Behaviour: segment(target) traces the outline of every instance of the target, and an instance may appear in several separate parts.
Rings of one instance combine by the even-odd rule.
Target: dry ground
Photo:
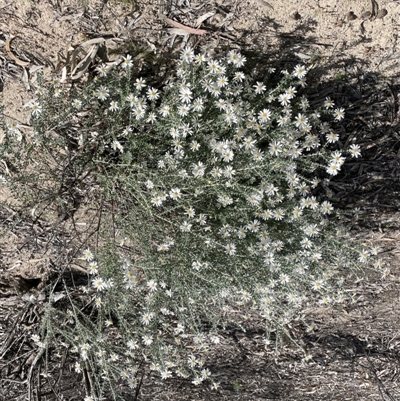
[[[0,50],[3,103],[7,114],[25,124],[29,124],[28,116],[23,106],[33,95],[27,79],[35,80],[38,71],[62,73],[58,66],[70,46],[76,47],[87,39],[98,37],[115,38],[107,43],[111,59],[133,44],[179,51],[186,41],[192,46],[218,49],[239,48],[272,65],[294,65],[302,61],[315,66],[310,78],[317,94],[314,98],[330,96],[346,109],[346,120],[339,128],[343,139],[356,137],[363,150],[363,159],[348,164],[341,175],[332,183],[333,200],[344,209],[349,209],[349,219],[354,218],[354,208],[360,207],[358,222],[352,222],[354,234],[382,246],[382,255],[392,270],[388,280],[361,281],[352,287],[355,302],[343,310],[310,310],[307,319],[317,327],[313,333],[306,333],[302,327],[296,328],[295,335],[313,355],[312,363],[303,364],[299,353],[288,345],[277,354],[265,349],[262,340],[262,326],[257,320],[245,322],[247,332],[228,331],[221,334],[221,342],[209,358],[208,365],[221,388],[212,391],[206,386],[195,387],[184,381],[155,382],[149,377],[144,378],[140,400],[149,400],[395,400],[400,399],[400,344],[399,181],[400,136],[399,131],[399,98],[400,46],[397,36],[400,6],[397,1],[379,1],[379,7],[388,9],[385,18],[371,21],[348,20],[347,13],[352,10],[357,16],[371,8],[371,0],[309,0],[189,1],[136,1],[134,7],[110,1],[52,1],[1,1],[0,6],[0,38],[4,45]],[[52,263],[51,249],[68,234],[68,227],[60,226],[59,231],[51,233],[31,221],[19,222],[11,209],[0,209],[0,228],[10,228],[0,245],[0,400],[26,400],[26,378],[37,380],[29,375],[35,355],[27,344],[16,350],[37,326],[41,303],[29,310],[21,296],[35,291],[46,279]],[[53,377],[43,383],[42,400],[81,400],[84,390],[81,377],[68,368],[68,357],[63,372],[53,371]],[[200,27],[208,32],[205,36],[176,36],[159,16],[160,12],[175,20],[192,27],[207,14]],[[19,60],[30,63],[23,67],[5,50],[6,40],[14,35],[10,52]],[[40,238],[35,247],[28,246],[33,237]],[[10,199],[10,194],[2,191],[0,199]],[[133,400],[134,394],[125,393],[125,400]],[[33,391],[33,399],[41,399]]]

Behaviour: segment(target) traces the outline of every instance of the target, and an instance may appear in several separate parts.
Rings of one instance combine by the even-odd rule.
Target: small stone
[[[350,21],[354,20],[358,18],[353,11],[350,11],[347,15],[347,20]]]
[[[291,18],[295,20],[300,20],[302,18],[300,14],[296,11],[296,12],[291,15]]]
[[[359,18],[363,20],[369,19],[371,17],[372,13],[370,11],[366,11],[362,13]]]

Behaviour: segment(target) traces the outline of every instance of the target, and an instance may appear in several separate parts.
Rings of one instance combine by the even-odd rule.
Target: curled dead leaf
[[[5,43],[5,47],[7,55],[18,65],[21,66],[27,66],[31,63],[24,61],[23,61],[18,58],[12,53],[11,48],[11,42],[13,38],[7,38]]]

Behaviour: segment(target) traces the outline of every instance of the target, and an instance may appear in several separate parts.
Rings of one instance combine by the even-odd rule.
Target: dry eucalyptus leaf
[[[172,26],[181,30],[186,31],[185,35],[186,34],[191,34],[189,33],[200,35],[206,34],[208,32],[207,31],[199,29],[192,28],[184,25],[168,18],[164,17],[163,18],[166,22]],[[181,33],[176,33],[181,35],[183,34]]]
[[[83,60],[81,60],[71,73],[71,79],[74,80],[79,79],[85,73],[96,56],[97,52],[99,48],[99,44],[94,44],[91,48]]]
[[[273,6],[264,0],[255,0],[259,5],[270,8],[270,9],[274,10]]]
[[[216,13],[215,11],[211,11],[203,15],[197,19],[195,25],[197,28],[207,19],[215,15]]]
[[[11,48],[11,43],[12,39],[8,38],[7,38],[5,43],[5,47],[7,55],[18,65],[21,66],[25,66],[29,65],[29,62],[23,61],[18,58],[12,53]]]

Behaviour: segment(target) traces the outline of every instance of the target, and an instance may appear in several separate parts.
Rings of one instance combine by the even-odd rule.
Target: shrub
[[[32,113],[33,134],[22,133],[16,124],[6,124],[1,157],[13,171],[6,181],[24,205],[34,208],[36,215],[55,213],[60,220],[69,220],[80,207],[99,211],[97,229],[87,235],[87,240],[74,248],[86,265],[89,279],[84,300],[77,301],[67,291],[68,307],[63,309],[50,297],[40,334],[34,336],[34,342],[44,347],[65,345],[77,354],[76,371],[87,370],[93,377],[93,395],[99,397],[113,388],[110,384],[122,380],[134,389],[139,383],[138,375],[144,361],[164,379],[172,376],[191,377],[195,385],[211,378],[202,358],[219,340],[218,330],[230,322],[240,323],[245,315],[259,313],[265,322],[267,344],[273,334],[286,333],[289,322],[300,318],[304,308],[317,304],[330,305],[346,301],[342,285],[348,274],[367,262],[374,250],[355,248],[348,238],[337,232],[332,203],[316,197],[317,191],[322,195],[331,175],[337,175],[347,155],[360,156],[360,148],[354,144],[347,150],[333,149],[339,138],[330,125],[331,120],[341,121],[345,113],[329,99],[313,109],[304,95],[306,67],[298,65],[292,72],[270,69],[259,81],[244,70],[245,57],[235,51],[214,59],[185,48],[175,70],[166,82],[150,84],[136,74],[129,54],[112,70],[100,65],[95,79],[83,86],[61,84],[58,79],[37,86],[37,98],[28,104]],[[98,237],[97,245],[89,240],[95,231]]]

